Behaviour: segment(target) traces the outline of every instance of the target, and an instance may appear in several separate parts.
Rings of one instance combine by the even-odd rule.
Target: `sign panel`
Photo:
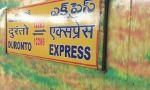
[[[7,10],[7,53],[12,53],[38,57],[61,62],[65,62],[71,64],[77,64],[83,66],[91,67],[96,68],[98,65],[98,40],[99,22],[100,16],[99,18],[100,8],[99,10],[100,5],[100,1],[98,0],[61,0],[59,1],[51,2],[39,4],[21,8]]]

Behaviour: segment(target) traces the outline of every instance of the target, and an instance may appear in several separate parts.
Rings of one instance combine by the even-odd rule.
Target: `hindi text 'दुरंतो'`
[[[88,46],[83,46],[85,47],[81,46],[69,45],[62,45],[50,44],[49,47],[49,55],[54,56],[62,56],[70,58],[79,59],[90,60],[91,58],[91,48]]]

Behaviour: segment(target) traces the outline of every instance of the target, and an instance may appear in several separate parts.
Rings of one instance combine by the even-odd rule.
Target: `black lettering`
[[[85,53],[84,57],[86,60],[90,60],[91,56],[90,52],[90,50],[91,52],[90,47],[85,47]]]
[[[31,51],[32,49],[32,43],[28,42],[20,42],[12,41],[8,41],[8,48],[16,49],[21,50],[26,50]]]
[[[59,56],[58,49],[58,45],[54,45],[55,49],[54,56]]]
[[[77,55],[79,59],[83,59],[83,48],[84,47],[80,46],[78,48],[78,55]]]
[[[21,50],[24,50],[24,43],[22,41],[20,46],[21,48]]]
[[[64,45],[60,45],[60,57],[64,51]]]
[[[70,47],[71,46],[67,45],[65,47],[65,57],[70,57]]]
[[[50,44],[49,47],[49,54],[52,55],[53,55],[52,50],[53,52],[53,44]]]
[[[30,42],[28,45],[28,49],[30,52],[32,48],[32,44]]]
[[[72,58],[77,58],[76,53],[77,53],[76,48],[77,50],[77,46],[72,46],[71,57]]]
[[[18,41],[17,44],[17,49],[20,49],[20,45]]]

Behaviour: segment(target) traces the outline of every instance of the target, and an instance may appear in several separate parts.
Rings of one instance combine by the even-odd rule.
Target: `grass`
[[[0,8],[2,8],[6,6],[8,7],[6,8],[13,8],[19,6],[19,1],[18,4],[15,0],[11,0],[10,2],[9,0],[9,3],[5,1],[0,1]]]
[[[146,56],[146,58],[150,63],[150,54],[149,52]]]
[[[6,63],[4,62],[0,62],[0,66],[2,66],[6,74],[6,75],[10,75],[14,78],[25,79],[31,80],[30,81],[38,84],[41,85],[51,88],[55,88],[59,86],[61,81],[57,79],[54,77],[47,77],[33,71],[31,71],[33,70],[27,67],[26,66],[23,62],[24,61],[20,58],[18,59],[16,58],[14,62],[15,63],[9,63],[11,62]]]
[[[124,86],[125,86],[127,83],[128,87],[133,87],[134,86],[136,88],[146,88],[144,89],[148,88],[146,89],[150,88],[150,79],[146,79],[141,77],[139,77],[135,75],[134,76],[129,74],[130,73],[126,74],[128,73],[123,73],[112,68],[109,68],[109,69],[105,76],[105,79],[108,81],[112,80],[113,83],[113,81],[118,83],[119,85]]]
[[[2,58],[4,60],[0,60],[0,64],[0,68],[3,68],[5,74],[10,75],[15,79],[19,79],[28,80],[39,86],[44,87],[48,87],[49,89],[66,90],[80,89],[87,90],[103,90],[104,86],[105,88],[109,88],[105,90],[127,90],[125,89],[132,90],[149,90],[150,86],[150,78],[145,78],[141,76],[134,75],[129,72],[125,73],[119,69],[115,69],[110,66],[107,73],[103,74],[103,72],[94,69],[84,68],[79,66],[75,66],[57,63],[44,61],[37,61],[33,62],[30,58],[27,62],[27,59],[13,55],[6,55],[4,52],[4,48],[0,47],[0,59]],[[113,60],[117,60],[123,62],[127,60],[128,60],[128,54],[126,53],[129,53],[128,48],[129,43],[128,38],[128,28],[129,22],[128,17],[121,16],[121,13],[115,11],[116,8],[111,8],[113,9],[110,16],[111,18],[110,26],[111,30],[109,31],[110,37],[109,46],[110,54],[109,59],[113,61]],[[146,41],[141,39],[138,34],[136,37],[136,33],[132,35],[131,36],[131,46],[130,52],[134,60],[139,59],[144,61],[146,57],[146,60],[150,61],[150,53],[145,56],[141,55],[144,52],[148,49],[144,47],[148,47],[149,43],[146,43],[146,45],[143,45],[142,41]],[[144,30],[148,30],[148,26],[145,26],[148,24],[143,24],[143,22],[145,23],[149,23],[148,19],[144,19],[147,17],[145,17],[139,22],[137,18],[136,20],[132,22],[132,26],[133,28],[138,30],[138,28],[143,29],[143,32],[148,33],[148,31],[144,31]],[[102,50],[103,32],[99,35],[101,36],[99,54],[99,64],[100,66],[102,62],[101,58]],[[17,5],[10,3],[12,4],[7,4],[8,7],[16,7]],[[4,3],[0,3],[0,7],[4,7]],[[46,73],[43,73],[44,69],[46,69]],[[101,22],[101,26],[103,24],[102,20]],[[123,29],[121,32],[120,27]],[[116,3],[116,0],[112,0]],[[148,40],[145,42],[149,42],[149,38]],[[123,69],[127,70],[127,67]],[[52,73],[52,76],[48,75]],[[139,11],[137,10],[137,12],[141,12]],[[120,38],[118,37],[120,34]],[[144,11],[144,9],[141,10]]]
[[[5,57],[6,58],[5,62],[4,60],[0,61],[0,67],[2,67],[6,75],[10,75],[15,79],[19,79],[28,80],[32,82],[41,86],[42,87],[46,87],[53,90],[54,89],[61,89],[70,90],[83,88],[90,89],[96,88],[97,89],[103,86],[105,84],[102,84],[104,80],[108,85],[113,87],[117,85],[122,90],[128,85],[127,87],[130,88],[134,87],[133,86],[138,89],[139,88],[146,90],[149,88],[150,80],[146,80],[146,79],[135,76],[133,76],[129,74],[127,74],[112,68],[109,68],[108,72],[105,74],[98,70],[87,68],[82,67],[78,66],[74,66],[50,62],[51,63],[46,63],[47,61],[43,61],[46,62],[43,64],[50,66],[54,67],[52,68],[54,69],[58,68],[58,71],[60,70],[61,72],[50,72],[56,74],[52,77],[47,75],[42,73],[43,72],[35,72],[37,71],[33,69],[28,66],[26,62],[25,64],[25,59],[20,56],[19,57],[14,55],[5,55],[4,50],[1,46],[0,48],[0,55],[1,57]],[[67,78],[64,80],[67,80],[69,74],[73,74],[71,73],[77,73],[77,75],[82,76],[82,77],[75,79],[71,78],[70,81],[71,82],[72,82],[71,79],[76,82],[85,83],[78,87],[75,87],[71,86],[62,79],[57,77],[57,76],[65,74],[67,76],[62,76],[62,78]],[[40,61],[43,62],[39,64],[41,64],[44,62]],[[64,70],[63,68],[64,66]]]
[[[102,73],[99,73],[102,71],[98,70],[90,69],[89,68],[77,67],[76,70],[77,68],[77,72],[82,74],[87,75],[87,78],[89,76],[100,77]]]

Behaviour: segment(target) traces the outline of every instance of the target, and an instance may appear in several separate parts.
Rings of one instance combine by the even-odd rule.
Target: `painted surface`
[[[28,58],[20,56],[10,55],[6,55],[5,52],[4,46],[2,43],[3,40],[1,38],[0,59],[0,80],[3,82],[0,82],[0,88],[3,90],[50,90],[48,89],[65,90],[149,90],[150,86],[150,39],[149,41],[150,35],[150,0],[132,0],[132,4],[130,0],[111,0],[111,9],[109,17],[110,18],[109,27],[109,43],[108,48],[109,53],[108,60],[109,60],[108,64],[108,72],[105,74],[99,71],[92,69],[82,68],[82,67],[63,64],[45,61],[41,61],[36,58]],[[4,21],[1,16],[1,32],[4,32]],[[99,55],[99,67],[101,64],[101,52]],[[100,43],[99,51],[102,52],[102,44]],[[22,2],[18,2],[16,6],[22,5]],[[101,29],[100,36],[103,36],[103,33]],[[100,42],[102,42],[102,37],[100,37]],[[4,38],[4,33],[1,37]],[[2,6],[3,7],[6,5]],[[15,6],[10,6],[13,7]]]
[[[10,53],[23,54],[25,55],[39,57],[44,58],[49,60],[53,60],[72,64],[76,64],[89,67],[96,68],[97,68],[98,64],[97,62],[98,46],[98,39],[100,15],[100,11],[99,6],[100,8],[100,2],[99,0],[87,1],[84,0],[68,1],[64,1],[52,2],[25,8],[17,9],[11,9],[7,10],[7,52]],[[38,9],[39,11],[36,10]],[[42,51],[40,52],[37,51]]]

